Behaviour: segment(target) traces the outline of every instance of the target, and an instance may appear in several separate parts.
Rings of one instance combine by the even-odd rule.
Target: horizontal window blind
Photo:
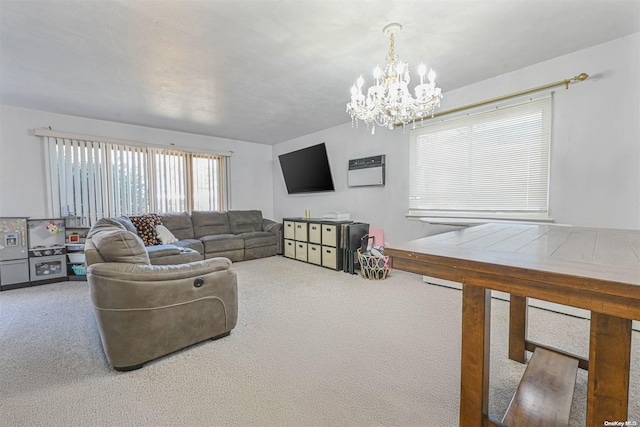
[[[410,193],[409,200],[410,214],[444,216],[468,216],[489,217],[497,215],[548,214],[548,192],[549,160],[553,103],[550,94],[535,100],[426,126],[412,131],[410,146]]]

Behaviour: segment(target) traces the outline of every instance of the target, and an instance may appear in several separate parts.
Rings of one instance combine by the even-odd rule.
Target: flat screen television
[[[325,143],[316,145],[280,155],[279,160],[288,193],[289,194],[335,191],[325,145]]]

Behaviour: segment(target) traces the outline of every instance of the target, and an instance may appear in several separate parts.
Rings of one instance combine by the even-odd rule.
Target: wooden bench
[[[568,425],[578,366],[578,360],[544,348],[536,348],[513,398],[502,421],[506,425],[512,427],[530,427],[564,426]]]

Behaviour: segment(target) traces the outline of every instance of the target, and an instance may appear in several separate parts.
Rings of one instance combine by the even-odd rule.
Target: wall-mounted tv
[[[281,167],[288,194],[309,193],[314,192],[335,191],[325,145],[325,143],[316,145],[280,155],[279,160]]]

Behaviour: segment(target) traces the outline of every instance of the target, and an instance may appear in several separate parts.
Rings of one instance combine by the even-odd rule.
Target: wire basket
[[[363,253],[359,248],[357,251],[360,264],[360,268],[362,276],[371,280],[382,280],[386,278],[391,270],[389,256],[379,256]]]

